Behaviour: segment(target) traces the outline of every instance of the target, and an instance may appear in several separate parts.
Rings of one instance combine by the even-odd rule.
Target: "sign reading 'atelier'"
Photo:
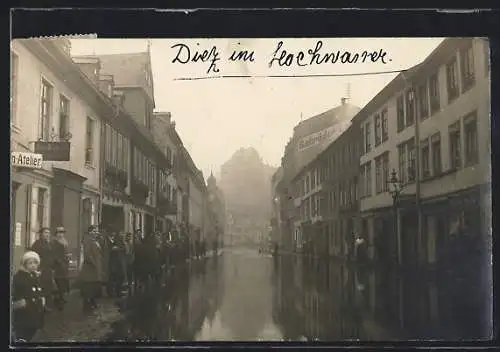
[[[11,152],[11,164],[12,166],[29,168],[38,169],[42,168],[43,156],[40,154],[21,152]]]

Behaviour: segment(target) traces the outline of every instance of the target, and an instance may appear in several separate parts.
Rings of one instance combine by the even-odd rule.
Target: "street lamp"
[[[394,170],[393,168],[390,179],[387,181],[389,185],[389,191],[391,195],[393,200],[394,218],[394,232],[396,236],[397,240],[397,249],[398,263],[401,263],[401,235],[399,229],[399,223],[398,208],[399,198],[404,187],[404,184],[398,179],[395,168]]]

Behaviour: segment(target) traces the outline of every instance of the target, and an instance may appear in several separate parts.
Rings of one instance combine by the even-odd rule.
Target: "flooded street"
[[[107,340],[118,341],[240,341],[305,340],[314,341],[369,340],[436,339],[481,338],[486,330],[481,318],[484,314],[478,310],[473,296],[468,296],[467,302],[453,294],[431,279],[414,277],[402,278],[387,272],[378,272],[364,268],[352,268],[330,261],[312,261],[294,255],[285,255],[275,258],[251,249],[226,249],[219,256],[192,262],[176,269],[165,280],[165,284],[160,288],[150,288],[132,298],[126,310],[126,318],[115,325]]]

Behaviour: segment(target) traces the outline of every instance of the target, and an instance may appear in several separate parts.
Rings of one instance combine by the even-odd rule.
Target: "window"
[[[110,159],[111,164],[113,167],[116,166],[117,145],[116,141],[117,131],[114,129],[112,129],[111,134],[111,161]]]
[[[406,183],[407,177],[407,162],[406,145],[405,143],[398,145],[398,153],[399,173],[399,178],[402,183]]]
[[[388,112],[387,108],[386,108],[382,110],[381,115],[381,122],[382,126],[381,128],[382,138],[382,142],[384,142],[388,140]]]
[[[59,129],[59,138],[60,140],[64,140],[70,132],[69,125],[70,118],[69,117],[70,109],[69,111],[70,105],[70,103],[68,99],[62,95],[60,95],[60,108]]]
[[[389,171],[389,154],[390,153],[386,152],[382,155],[382,183],[383,191],[386,192],[388,191]]]
[[[105,127],[105,142],[106,140],[105,147],[105,159],[108,163],[111,159],[111,129],[112,129],[110,125],[106,124]]]
[[[44,188],[40,188],[39,186],[38,191],[37,203],[36,212],[36,227],[39,231],[44,225],[44,219],[46,203],[47,199],[46,200],[47,190]]]
[[[462,88],[462,92],[465,92],[473,86],[475,82],[475,75],[474,60],[472,44],[469,47],[461,51],[460,56],[461,68]]]
[[[85,149],[85,164],[88,165],[93,165],[94,160],[94,154],[93,150],[94,142],[94,125],[95,121],[91,118],[87,116],[86,124],[86,128]]]
[[[39,139],[45,141],[49,141],[50,131],[50,123],[52,111],[52,103],[53,87],[46,81],[42,79],[41,96],[41,113],[39,127]]]
[[[372,186],[371,169],[371,161],[370,161],[368,162],[367,162],[365,167],[366,169],[366,186],[367,196],[371,196],[372,194],[372,189],[371,184]]]
[[[465,153],[466,165],[468,166],[476,164],[478,161],[478,151],[477,128],[477,117],[475,112],[468,115],[464,118],[465,145]]]
[[[121,171],[123,168],[123,142],[122,135],[119,133],[117,133],[117,166]]]
[[[371,149],[371,134],[370,136],[371,129],[370,122],[367,122],[365,125],[365,146],[366,152],[369,152]]]
[[[361,155],[362,155],[366,153],[365,148],[365,138],[364,125],[361,125],[360,128],[361,137],[360,140],[361,146],[360,151],[361,149]]]
[[[425,140],[421,142],[421,151],[422,171],[422,178],[425,179],[429,177],[430,175],[430,156],[429,139],[425,139]]]
[[[397,99],[397,132],[399,132],[403,130],[405,126],[405,117],[404,112],[405,114],[404,107],[404,98],[405,97],[401,96]]]
[[[427,118],[429,115],[429,107],[428,88],[427,83],[423,83],[425,84],[420,85],[418,89],[418,102],[419,116],[422,120],[423,119]]]
[[[461,154],[460,131],[460,122],[458,121],[450,126],[449,129],[450,156],[450,166],[452,170],[460,169],[461,163]]]
[[[10,83],[11,105],[11,123],[14,124],[16,123],[17,99],[17,95],[18,75],[18,56],[11,52],[11,70]]]
[[[388,153],[386,152],[381,155],[375,159],[376,179],[376,193],[382,193],[388,191],[389,170],[388,157]]]
[[[458,97],[459,90],[458,89],[458,78],[457,65],[456,58],[454,58],[446,65],[447,85],[448,97],[448,101],[450,102],[456,98]]]
[[[382,160],[380,156],[375,159],[375,170],[376,188],[376,192],[377,194],[382,192]]]
[[[414,138],[411,138],[406,144],[407,151],[408,157],[407,156],[408,164],[408,182],[413,182],[415,181],[416,173],[416,153],[415,142]]]
[[[406,126],[409,126],[413,125],[415,117],[415,96],[413,88],[410,88],[406,93]]]
[[[440,175],[442,170],[441,151],[441,146],[440,135],[441,134],[437,133],[431,137],[431,142],[432,162],[433,176],[435,176]]]
[[[381,118],[380,114],[376,114],[378,115],[375,115],[375,146],[377,146],[381,143],[382,139],[381,134],[382,134],[381,127]]]
[[[431,114],[433,114],[439,110],[440,109],[440,105],[439,84],[438,77],[437,73],[430,77],[429,83],[429,87],[430,103]]]
[[[366,185],[365,168],[363,164],[360,168],[359,183],[359,188],[360,198],[362,198],[366,196]]]

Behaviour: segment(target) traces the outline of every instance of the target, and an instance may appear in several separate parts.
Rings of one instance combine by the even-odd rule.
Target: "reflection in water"
[[[179,267],[169,274],[161,288],[153,288],[137,296],[128,303],[126,318],[116,326],[109,339],[134,341],[141,340],[167,341],[172,340],[196,341],[211,340],[305,340],[311,341],[429,339],[481,338],[484,330],[481,320],[482,312],[476,295],[465,286],[451,286],[445,280],[413,277],[401,277],[388,271],[380,272],[361,267],[352,267],[329,261],[312,261],[293,255],[272,258],[261,256],[254,250],[227,250],[221,256]],[[466,292],[466,299],[457,292]]]
[[[469,290],[467,295],[463,294],[466,287],[456,285],[441,279],[422,278],[414,276],[408,277],[400,277],[394,273],[377,271],[361,267],[350,267],[327,261],[309,261],[300,257],[283,256],[276,265],[277,276],[273,315],[275,320],[282,328],[286,339],[296,340],[303,336],[309,340],[335,341],[342,340],[391,340],[424,339],[452,340],[485,338],[487,334],[482,321],[485,314],[477,299],[478,295]],[[468,287],[475,287],[470,282]],[[456,294],[458,289],[462,294]]]

